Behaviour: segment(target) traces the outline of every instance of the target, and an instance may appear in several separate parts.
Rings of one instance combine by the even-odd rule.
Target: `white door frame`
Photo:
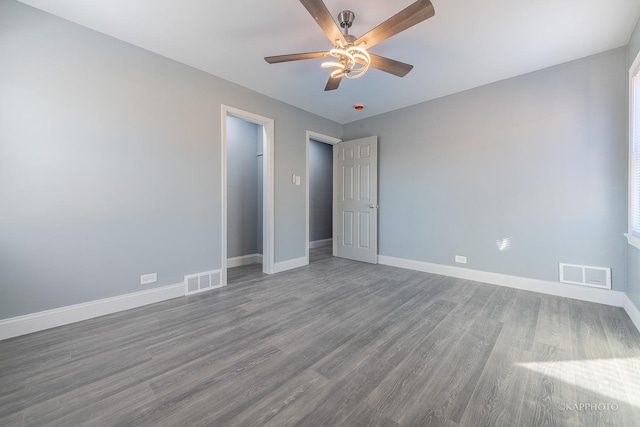
[[[227,286],[227,117],[232,116],[258,125],[262,125],[264,130],[263,135],[263,273],[272,274],[274,270],[274,120],[272,119],[222,104],[221,109],[221,155],[222,227],[222,243],[221,282],[223,286]]]
[[[309,260],[310,216],[310,147],[310,141],[313,140],[328,144],[334,146],[343,141],[337,138],[307,130],[306,133],[306,184],[306,230],[305,237],[306,241],[305,245],[306,249],[305,255],[306,259],[306,264],[309,264]],[[336,228],[335,224],[337,195],[336,186],[337,185],[335,161],[333,161],[333,204],[332,225],[333,255],[336,256]],[[332,153],[332,160],[334,156]]]

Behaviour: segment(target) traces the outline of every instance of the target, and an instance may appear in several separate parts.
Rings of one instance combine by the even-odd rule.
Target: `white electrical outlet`
[[[300,176],[296,176],[295,181],[295,185],[298,186],[301,184]]]
[[[467,262],[467,258],[465,256],[461,256],[457,255],[455,257],[455,262],[458,263],[466,264]]]
[[[149,274],[141,275],[140,280],[140,284],[143,285],[157,282],[157,273],[153,273]]]

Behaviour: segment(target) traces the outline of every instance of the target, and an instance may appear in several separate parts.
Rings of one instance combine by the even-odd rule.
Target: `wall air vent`
[[[218,288],[222,286],[221,281],[221,274],[220,270],[212,271],[194,274],[184,276],[185,291],[185,295],[193,294]]]
[[[597,267],[559,263],[559,282],[587,286],[605,289],[611,289],[611,268]]]

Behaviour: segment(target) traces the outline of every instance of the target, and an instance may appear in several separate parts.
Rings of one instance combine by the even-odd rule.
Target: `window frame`
[[[628,160],[628,220],[626,236],[629,244],[640,249],[640,229],[634,233],[633,226],[635,216],[640,217],[640,208],[637,202],[640,198],[640,179],[636,173],[636,168],[640,168],[640,165],[634,165],[634,125],[636,121],[640,121],[640,104],[635,112],[634,101],[636,96],[634,88],[634,79],[640,79],[640,52],[638,52],[629,70],[629,97]],[[640,158],[636,161],[640,162]],[[639,212],[635,212],[637,208]],[[638,84],[640,87],[640,80]],[[638,127],[640,130],[640,123]]]

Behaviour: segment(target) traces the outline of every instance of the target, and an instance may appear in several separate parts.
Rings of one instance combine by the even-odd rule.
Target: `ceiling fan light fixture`
[[[322,69],[323,68],[338,68],[342,70],[344,70],[346,65],[341,62],[328,61],[321,64]]]
[[[343,49],[345,48],[341,48],[337,47],[335,48],[330,50],[329,52],[331,56],[338,58],[347,62],[347,64],[350,63],[355,62],[355,58],[354,57],[349,50],[349,48]]]
[[[322,68],[335,68],[331,75],[332,77],[336,77],[341,74],[350,79],[358,78],[365,74],[369,67],[370,63],[370,57],[366,50],[362,47],[356,46],[350,46],[343,48],[337,46],[329,51],[329,55],[338,59],[340,61],[328,61],[321,64]]]
[[[343,76],[345,72],[344,70],[340,68],[336,68],[330,73],[331,78],[336,78],[341,77]]]

